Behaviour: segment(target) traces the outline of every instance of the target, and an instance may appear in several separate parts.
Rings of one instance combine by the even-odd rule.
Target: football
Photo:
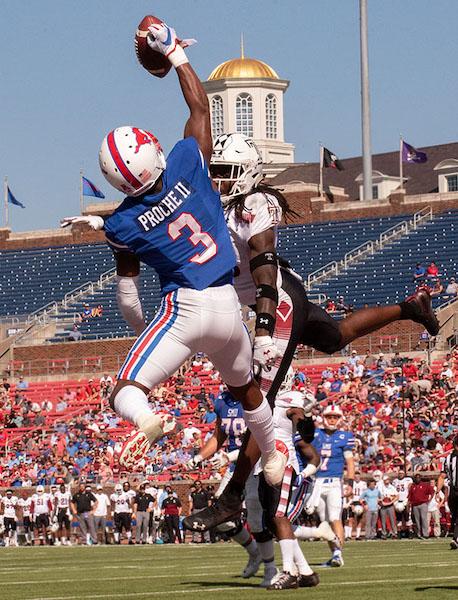
[[[166,57],[149,46],[147,42],[147,36],[149,32],[148,27],[153,24],[163,22],[158,18],[151,15],[147,15],[141,21],[137,28],[135,36],[135,49],[138,60],[143,67],[151,74],[157,77],[161,78],[165,77],[170,70],[172,65]]]

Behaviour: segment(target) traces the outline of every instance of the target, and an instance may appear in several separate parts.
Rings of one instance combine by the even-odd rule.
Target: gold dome
[[[208,78],[208,81],[215,80],[233,78],[266,78],[279,79],[278,73],[268,65],[262,61],[256,59],[246,58],[242,55],[242,57],[229,60],[222,63],[214,69]]]

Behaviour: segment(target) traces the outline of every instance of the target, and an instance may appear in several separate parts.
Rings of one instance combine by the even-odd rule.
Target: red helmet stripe
[[[123,160],[117,148],[114,135],[114,130],[108,134],[107,138],[107,142],[110,153],[114,161],[116,166],[126,181],[136,189],[142,187],[143,183],[136,178],[126,165]]]

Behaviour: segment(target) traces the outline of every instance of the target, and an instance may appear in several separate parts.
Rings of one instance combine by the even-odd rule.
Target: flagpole
[[[6,175],[4,178],[4,201],[5,221],[5,227],[7,228],[9,225],[9,220],[8,199],[8,178]]]
[[[403,142],[403,138],[401,133],[400,135],[400,139],[399,158],[399,165],[400,189],[402,190],[404,189],[403,178],[403,162],[402,158]]]
[[[319,193],[320,197],[323,197],[323,162],[324,154],[323,145],[320,141],[320,163],[319,184]]]
[[[80,170],[80,211],[81,215],[83,215],[84,205],[83,186],[83,172],[84,171]]]

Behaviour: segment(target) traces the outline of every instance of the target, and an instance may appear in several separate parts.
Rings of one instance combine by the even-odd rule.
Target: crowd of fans
[[[441,279],[442,275],[440,272],[439,268],[435,262],[430,262],[426,268],[422,263],[418,262],[413,272],[413,281],[418,285],[428,285],[431,291],[431,296],[435,297],[442,296],[446,301],[447,297],[451,299],[456,297],[458,293],[458,284],[455,277],[450,277],[447,283],[444,284]]]

